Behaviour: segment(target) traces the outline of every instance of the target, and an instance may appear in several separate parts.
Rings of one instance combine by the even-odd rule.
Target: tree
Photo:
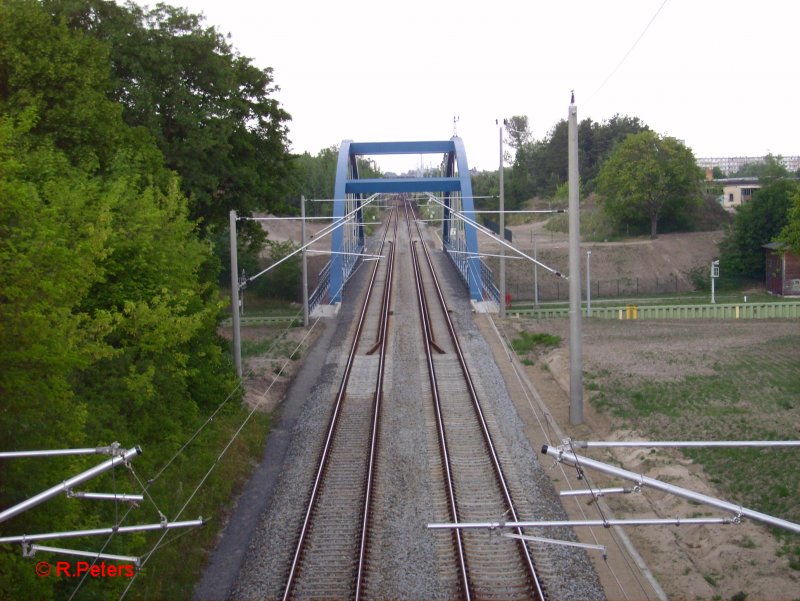
[[[789,211],[786,224],[782,230],[778,240],[787,244],[796,255],[800,256],[800,187],[793,196],[793,203]]]
[[[780,156],[775,156],[770,153],[764,157],[759,161],[745,164],[734,173],[731,177],[754,177],[758,178],[760,183],[766,185],[780,179],[788,177],[789,173],[783,164]]]
[[[702,175],[691,150],[673,138],[660,136],[649,130],[628,136],[613,152],[599,171],[597,190],[603,196],[602,205],[605,212],[619,226],[625,224],[638,225],[649,224],[651,238],[657,237],[659,222],[665,219],[680,221],[686,214],[688,209],[700,202],[699,183]]]
[[[178,449],[198,426],[198,416],[235,388],[235,375],[215,331],[221,304],[214,282],[216,266],[207,243],[200,240],[176,175],[163,167],[163,157],[147,131],[124,124],[121,107],[108,97],[110,64],[106,45],[51,18],[36,0],[0,1],[0,366],[0,447],[6,449],[104,446],[116,440],[148,449],[136,466],[150,474]],[[0,534],[80,529],[115,523],[114,508],[80,504],[63,496],[0,525]],[[0,506],[7,507],[97,462],[80,456],[39,463],[0,462]],[[35,579],[30,563],[19,561],[19,549],[0,548],[0,599],[50,599],[64,579]],[[105,588],[92,599],[114,597],[115,582],[87,584]],[[134,538],[118,542],[120,552],[141,553]],[[166,514],[174,509],[163,503]]]
[[[727,271],[740,276],[755,279],[763,279],[765,272],[763,245],[772,241],[784,230],[790,235],[788,240],[791,244],[791,228],[789,214],[793,199],[798,195],[798,184],[790,180],[779,180],[756,191],[751,202],[739,207],[731,226],[720,245],[720,259],[726,267]]]
[[[549,196],[553,194],[558,186],[567,180],[568,159],[567,154],[567,139],[568,129],[566,120],[559,120],[542,140],[533,140],[529,134],[519,139],[512,171],[509,177],[509,195],[513,203],[519,203],[535,195]],[[579,123],[578,140],[580,173],[587,193],[594,191],[597,175],[601,166],[614,148],[628,136],[649,129],[638,118],[616,115],[601,124],[586,118]],[[514,116],[515,120],[524,120],[524,124],[527,128],[527,118]]]
[[[472,190],[475,198],[475,207],[479,209],[490,210],[496,210],[499,206],[499,170],[493,171],[480,171],[471,175]]]
[[[510,147],[516,150],[524,144],[530,143],[532,139],[532,135],[529,128],[528,117],[520,115],[515,115],[504,121],[504,125],[508,136],[507,142]]]
[[[112,67],[111,96],[121,104],[125,121],[131,126],[144,128],[152,135],[165,158],[167,166],[180,174],[182,190],[189,199],[190,216],[201,221],[202,227],[224,224],[231,208],[246,214],[256,211],[275,211],[281,208],[290,169],[291,156],[288,151],[288,114],[274,97],[279,88],[274,84],[272,68],[257,68],[249,58],[239,55],[215,28],[204,26],[200,16],[161,3],[150,11],[132,3],[122,7],[109,0],[46,0],[45,5],[54,18],[103,42],[108,49]]]

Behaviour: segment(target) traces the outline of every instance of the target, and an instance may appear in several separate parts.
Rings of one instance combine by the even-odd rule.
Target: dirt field
[[[560,335],[563,344],[536,357],[526,371],[559,425],[575,440],[605,440],[731,438],[719,435],[727,418],[735,433],[746,429],[740,421],[757,431],[773,431],[777,438],[797,438],[800,427],[800,391],[793,390],[791,381],[775,393],[737,399],[737,412],[727,417],[714,413],[714,421],[705,421],[703,411],[694,425],[669,417],[671,407],[655,408],[649,416],[625,411],[627,407],[620,399],[603,399],[600,394],[638,390],[649,384],[657,388],[674,389],[679,400],[694,378],[710,380],[749,352],[768,354],[772,345],[782,349],[784,380],[800,372],[800,349],[786,338],[800,334],[798,322],[642,322],[584,321],[583,340],[586,397],[584,426],[569,428],[567,320],[539,321],[507,319],[502,326],[510,339],[520,330]],[[800,598],[800,571],[791,567],[783,544],[765,527],[746,520],[741,525],[632,528],[625,529],[670,599],[744,599],[787,600]],[[621,449],[613,451],[584,451],[580,453],[699,492],[752,507],[741,498],[759,498],[759,490],[746,494],[746,485],[734,486],[734,497],[725,493],[731,488],[723,457],[710,474],[698,462],[675,450]],[[650,492],[604,497],[617,517],[682,517],[723,516],[719,510],[694,504],[669,495]],[[776,476],[788,483],[789,504],[796,507],[797,481],[793,476],[796,463]],[[716,398],[713,392],[702,400],[710,408],[729,402],[730,392]],[[614,583],[606,588],[610,599],[625,598]],[[621,486],[598,474],[593,481],[600,486]],[[584,508],[590,519],[598,519],[598,512],[584,500]],[[767,400],[774,398],[787,410],[777,412]],[[629,598],[648,598],[634,586]],[[526,403],[520,403],[518,409],[525,420]],[[789,543],[797,546],[799,537],[790,535]],[[797,449],[789,451],[797,463]],[[751,392],[743,382],[738,388]],[[601,575],[606,566],[597,565]],[[773,451],[757,451],[760,456]]]
[[[594,296],[616,296],[619,289],[623,292],[640,287],[642,292],[688,291],[693,287],[688,273],[694,268],[708,266],[719,253],[717,245],[724,234],[720,231],[660,235],[655,241],[648,238],[634,239],[621,242],[581,243],[582,282],[585,277],[585,252],[591,250],[591,282],[601,281],[600,295],[593,286]],[[532,257],[535,235],[538,259],[543,263],[563,273],[568,273],[568,239],[566,234],[553,233],[543,229],[543,222],[508,227],[513,233],[513,245]],[[515,300],[532,298],[532,266],[528,260],[506,260],[507,288]],[[539,284],[545,299],[553,298],[556,278],[539,269]],[[499,251],[499,245],[487,236],[480,234],[479,241],[480,252],[493,254]],[[496,274],[499,268],[499,259],[491,257],[485,260]],[[568,284],[561,280],[561,299],[566,298]],[[514,254],[510,251],[506,251],[507,257]]]
[[[287,328],[288,323],[264,326],[245,326],[241,327],[243,362],[243,377],[245,385],[245,404],[250,407],[258,406],[259,411],[270,412],[279,404],[298,369],[307,350],[315,342],[321,331],[321,326],[308,330],[304,328]],[[230,327],[220,329],[221,335],[230,340]]]

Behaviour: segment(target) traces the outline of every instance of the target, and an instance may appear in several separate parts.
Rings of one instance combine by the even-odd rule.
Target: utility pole
[[[303,247],[302,254],[302,294],[304,327],[308,327],[309,323],[308,287],[307,272],[307,258],[305,246],[306,244],[306,222],[305,199],[304,195],[301,195],[301,246]]]
[[[569,198],[569,262],[570,332],[569,350],[570,354],[570,425],[577,425],[583,423],[583,394],[581,322],[580,237],[579,188],[577,111],[573,94],[568,113],[568,176]]]
[[[232,210],[230,213],[230,258],[231,280],[231,304],[233,339],[233,351],[237,374],[241,379],[243,371],[242,368],[239,299],[238,256],[236,221],[237,217],[236,211]]]
[[[501,240],[505,240],[504,235],[505,228],[504,211],[504,177],[503,144],[503,126],[504,122],[499,124],[499,208],[499,233]],[[501,243],[500,248],[500,265],[499,276],[500,282],[499,317],[503,319],[506,315],[506,294],[505,259],[505,247]]]

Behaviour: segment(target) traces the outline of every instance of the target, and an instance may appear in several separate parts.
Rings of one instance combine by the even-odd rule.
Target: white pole
[[[142,525],[124,526],[116,526],[84,530],[79,530],[0,537],[0,544],[32,542],[34,541],[89,536],[102,536],[112,534],[120,534],[136,532],[153,531],[202,526],[206,523],[201,517],[200,519],[177,522],[162,522]]]
[[[309,309],[307,269],[307,255],[305,247],[306,243],[306,222],[305,199],[304,195],[301,195],[301,246],[303,247],[302,256],[302,290],[303,312],[304,327],[308,327],[309,323]]]
[[[590,527],[630,526],[694,525],[732,525],[738,523],[736,518],[721,518],[708,517],[704,518],[653,518],[631,519],[563,520],[547,520],[492,522],[429,523],[426,528],[435,530],[448,529],[483,529],[494,530],[502,528],[541,528],[552,527],[556,528],[581,526]]]
[[[587,250],[586,261],[586,287],[587,309],[587,317],[591,317],[591,283],[590,285],[591,280],[590,276],[591,268],[591,250]]]
[[[534,262],[534,302],[535,306],[539,307],[539,297],[538,274],[538,264]],[[537,253],[537,240],[535,235],[532,231],[533,245],[533,255],[534,261],[538,260]]]
[[[715,304],[715,277],[714,268],[716,262],[712,261],[711,266],[711,304]]]
[[[81,557],[85,557],[100,560],[106,560],[124,562],[133,564],[138,568],[140,564],[140,557],[100,553],[39,545],[33,544],[29,548],[31,555],[39,551]]]
[[[503,153],[503,123],[499,123],[499,147],[500,151],[499,162],[499,235],[502,240],[505,240],[504,232],[505,228],[504,211],[504,176]],[[500,268],[499,272],[500,286],[499,313],[499,317],[504,318],[506,314],[506,309],[505,305],[506,301],[505,252],[505,248],[501,244],[500,251]]]
[[[725,501],[664,482],[581,456],[546,445],[542,449],[542,453],[573,466],[578,465],[582,468],[594,469],[603,473],[634,482],[641,486],[645,486],[697,502],[730,512],[736,516],[742,516],[800,534],[800,524],[795,523],[746,508],[736,504]]]
[[[114,446],[87,448],[65,449],[43,450],[15,451],[0,452],[0,459],[46,457],[72,455],[105,454],[114,454]]]
[[[119,464],[127,462],[141,453],[141,449],[137,446],[100,464],[66,480],[40,493],[5,510],[0,513],[0,522],[5,521],[34,507],[87,481],[114,468]]]
[[[230,222],[230,258],[231,280],[231,303],[233,338],[233,348],[236,371],[238,376],[242,378],[241,337],[240,330],[239,297],[238,256],[236,223],[237,219],[236,211],[232,210],[229,215]]]
[[[583,388],[582,367],[581,312],[580,249],[579,193],[577,108],[572,102],[569,107],[568,122],[568,174],[569,196],[569,266],[570,330],[569,350],[570,354],[570,403],[569,416],[571,425],[583,424]]]

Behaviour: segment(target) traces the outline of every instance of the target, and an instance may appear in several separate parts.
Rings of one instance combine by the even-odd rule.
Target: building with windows
[[[712,169],[717,166],[724,174],[729,175],[735,173],[744,166],[748,164],[760,164],[764,162],[764,157],[702,157],[696,159],[698,166],[704,169]],[[779,161],[790,173],[797,172],[800,168],[800,156],[776,156]]]
[[[753,193],[761,187],[757,177],[747,177],[745,178],[731,178],[718,180],[714,180],[716,184],[722,186],[722,195],[719,200],[722,207],[729,211],[734,211],[737,207],[747,203],[752,200]]]

